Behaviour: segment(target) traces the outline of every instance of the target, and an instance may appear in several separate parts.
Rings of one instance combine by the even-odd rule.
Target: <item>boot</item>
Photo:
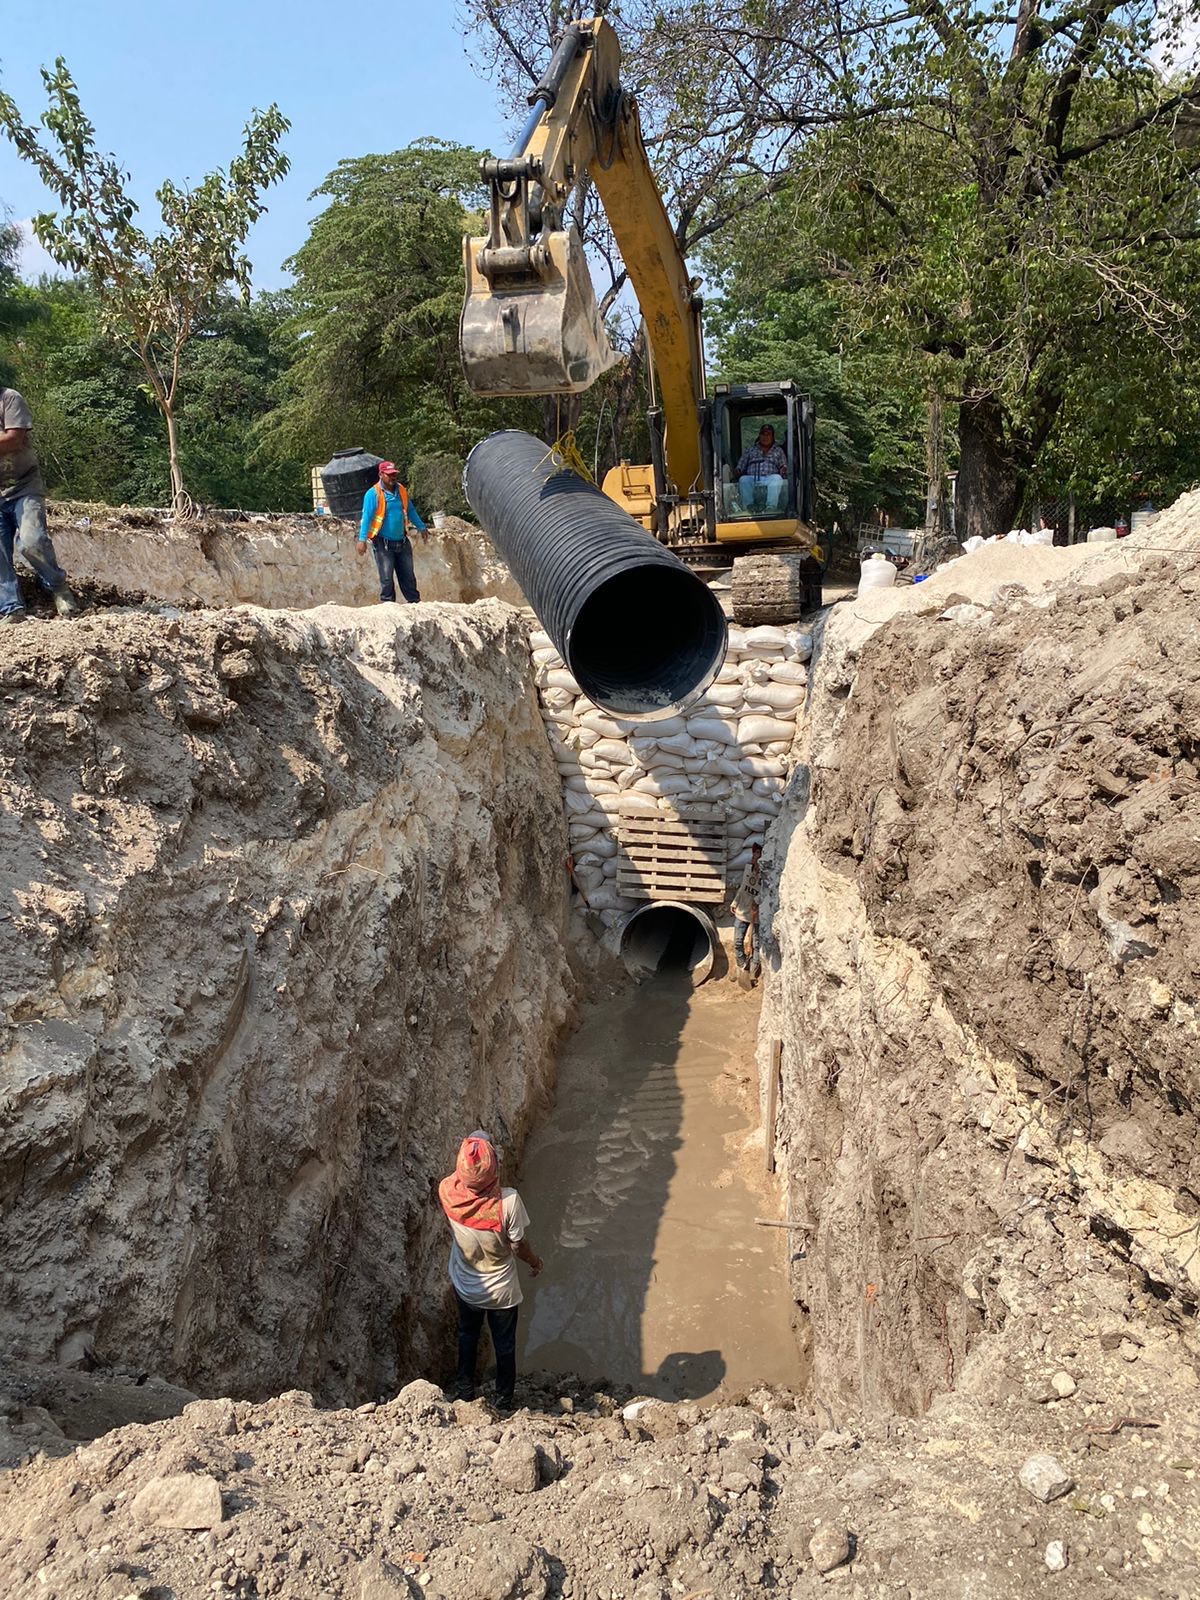
[[[53,602],[56,613],[60,616],[78,616],[82,609],[80,602],[68,586],[64,584],[61,588],[53,592]]]
[[[0,614],[0,625],[17,625],[27,622],[27,614],[24,608],[20,608],[15,610]]]

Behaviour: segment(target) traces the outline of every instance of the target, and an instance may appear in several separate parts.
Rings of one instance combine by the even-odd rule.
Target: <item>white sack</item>
[[[593,755],[614,768],[619,768],[633,764],[635,756],[624,741],[616,739],[602,738],[599,743],[592,748]]]
[[[746,631],[743,650],[764,654],[781,655],[790,638],[783,628],[767,625],[752,627]]]
[[[548,688],[543,691],[541,697],[543,705],[554,710],[561,710],[574,707],[576,697],[566,690]]]
[[[742,698],[742,690],[740,685],[736,683],[719,684],[713,683],[698,703],[699,709],[710,706],[733,707],[738,705]]]
[[[757,706],[764,705],[778,714],[784,714],[794,717],[804,701],[805,690],[799,685],[771,681],[746,689],[746,700]]]
[[[786,773],[782,761],[777,758],[766,758],[746,757],[740,762],[740,771],[747,776],[754,778],[782,779]]]
[[[645,773],[637,779],[633,787],[638,792],[645,795],[666,796],[692,793],[694,780],[683,774],[664,773],[660,775]]]
[[[736,743],[738,738],[738,726],[713,717],[694,717],[689,720],[689,733],[694,740],[710,740],[717,743],[730,744]]]
[[[794,728],[789,724],[781,720],[763,715],[749,715],[741,719],[738,729],[739,740],[743,745],[751,743],[764,743],[789,740],[794,733]]]
[[[580,711],[577,719],[581,727],[592,730],[600,737],[620,740],[623,736],[621,729],[616,722],[605,713],[587,703],[589,708]]]
[[[808,667],[798,660],[773,661],[769,667],[769,675],[772,680],[778,682],[806,685],[808,677]]]
[[[547,687],[567,690],[574,696],[580,695],[580,688],[574,676],[564,668],[551,668],[546,673],[545,680]]]
[[[554,647],[548,634],[542,630],[532,629],[529,635],[529,642],[531,650],[536,651]]]

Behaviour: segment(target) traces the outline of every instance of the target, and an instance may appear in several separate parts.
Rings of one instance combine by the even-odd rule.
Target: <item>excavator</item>
[[[822,554],[814,529],[814,407],[793,380],[706,386],[699,297],[652,174],[634,97],[620,86],[620,45],[612,26],[600,16],[571,23],[529,99],[531,110],[512,157],[484,159],[480,170],[489,196],[487,235],[463,240],[466,291],[460,325],[460,354],[469,388],[482,397],[575,395],[584,391],[620,359],[607,340],[578,229],[564,226],[564,211],[576,187],[591,178],[608,218],[644,318],[650,357],[652,403],[647,414],[651,461],[642,465],[622,461],[605,475],[603,491],[688,564],[709,574],[731,568],[733,618],[740,622],[789,621],[821,603]],[[774,438],[768,472],[742,460],[757,440],[769,446]]]

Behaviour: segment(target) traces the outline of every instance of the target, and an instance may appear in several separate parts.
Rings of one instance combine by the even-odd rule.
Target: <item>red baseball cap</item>
[[[379,464],[378,472],[381,477],[386,474],[398,474],[398,469],[394,462],[388,461],[384,461]]]

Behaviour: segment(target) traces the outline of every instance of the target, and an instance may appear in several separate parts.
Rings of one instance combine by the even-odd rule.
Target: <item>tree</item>
[[[396,152],[342,161],[314,194],[330,202],[312,223],[308,238],[288,264],[296,279],[291,293],[294,360],[286,376],[284,398],[259,431],[263,449],[272,459],[323,462],[335,449],[355,444],[409,464],[418,456],[464,453],[480,434],[498,425],[499,409],[474,397],[466,387],[458,352],[458,325],[463,293],[462,236],[479,228],[479,151],[425,139]],[[502,407],[505,419],[530,425],[531,407]]]
[[[899,340],[924,365],[924,385],[957,412],[959,526],[965,534],[1006,528],[1085,371],[1098,383],[1097,352],[1129,365],[1152,340],[1181,368],[1197,286],[1200,74],[1171,75],[1173,51],[1200,16],[1197,0],[1018,0],[1016,7],[965,0],[837,0],[817,7],[814,0],[710,0],[702,10],[684,0],[625,0],[614,13],[670,204],[682,219],[690,208],[686,175],[696,176],[696,208],[681,237],[688,246],[719,233],[739,206],[756,208],[764,252],[787,252],[830,284],[845,320],[893,345]],[[497,39],[492,59],[531,66],[529,30],[549,13],[540,0],[488,0],[474,8]],[[549,21],[561,24],[567,8],[552,4]],[[1169,416],[1169,391],[1155,410]]]
[[[250,263],[241,250],[249,229],[265,209],[262,192],[285,175],[290,165],[278,146],[289,125],[276,106],[254,113],[245,129],[242,149],[225,170],[213,171],[195,189],[181,189],[167,179],[156,192],[164,228],[151,238],[136,225],[128,178],[112,156],[99,153],[93,125],[84,114],[75,84],[61,56],[52,71],[42,73],[50,105],[41,119],[54,148],[48,147],[22,118],[12,98],[0,92],[0,126],[58,199],[64,210],[35,217],[34,230],[41,244],[59,264],[88,276],[105,329],[134,351],[166,426],[173,507],[181,513],[188,503],[181,466],[177,414],[184,351],[217,292],[231,283],[249,298]]]

